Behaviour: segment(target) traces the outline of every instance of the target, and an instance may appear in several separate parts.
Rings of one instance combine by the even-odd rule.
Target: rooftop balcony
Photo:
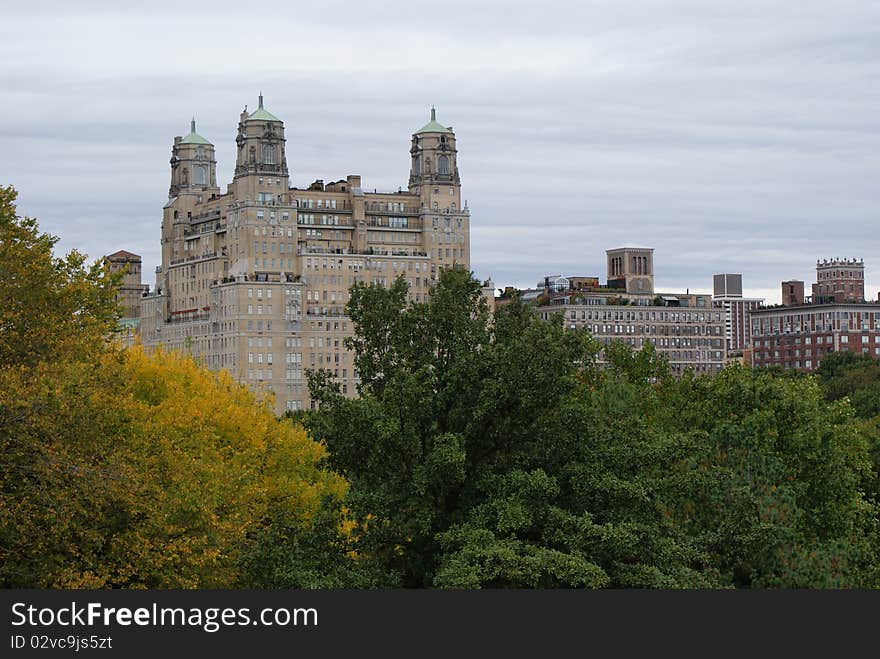
[[[215,252],[212,252],[199,255],[190,256],[185,258],[172,260],[170,263],[171,266],[214,258],[215,258],[219,255]]]
[[[326,255],[372,256],[387,256],[407,258],[424,258],[428,256],[427,252],[415,250],[386,250],[371,248],[367,250],[356,251],[345,248],[329,248],[310,246],[299,246],[297,250],[297,255],[303,256]]]

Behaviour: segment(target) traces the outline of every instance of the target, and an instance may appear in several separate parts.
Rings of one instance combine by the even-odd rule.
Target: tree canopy
[[[544,321],[514,293],[491,313],[472,274],[459,268],[444,269],[427,302],[409,303],[403,278],[388,286],[356,284],[346,309],[355,330],[348,342],[360,380],[358,399],[344,396],[328,371],[309,371],[309,388],[319,407],[295,419],[275,417],[268,397],[255,395],[225,372],[211,373],[186,356],[121,349],[111,338],[116,327],[115,276],[74,252],[62,258],[53,255],[56,239],[16,213],[14,189],[0,187],[0,585],[8,587],[511,588],[880,588],[880,476],[880,364],[869,357],[841,353],[827,356],[814,377],[731,365],[717,375],[672,377],[664,359],[649,343],[637,351],[620,342],[598,343],[583,329],[567,329],[560,316]]]
[[[516,297],[489,315],[476,283],[466,270],[444,270],[429,302],[407,305],[403,280],[390,287],[355,285],[347,309],[356,326],[351,344],[362,381],[359,400],[344,398],[326,374],[313,373],[309,384],[321,408],[307,416],[307,428],[328,446],[328,463],[352,483],[346,501],[357,523],[357,552],[378,564],[393,584],[417,587],[849,587],[877,585],[877,507],[863,492],[873,473],[868,436],[846,403],[827,402],[817,381],[730,366],[717,376],[672,378],[665,362],[649,345],[637,352],[620,343],[599,345],[582,330],[565,330],[560,318],[545,323]]]
[[[100,264],[86,267],[83,255],[52,256],[55,238],[39,232],[36,221],[16,216],[12,188],[0,189],[0,477],[0,584],[9,587],[137,587],[166,588],[227,587],[249,584],[248,557],[253,555],[270,520],[282,517],[308,536],[326,508],[337,511],[347,485],[340,477],[319,467],[325,449],[308,438],[302,428],[275,417],[268,401],[261,401],[224,372],[214,375],[178,353],[147,356],[141,349],[119,350],[111,340],[117,316],[113,295],[114,280]],[[329,538],[339,536],[340,514]]]

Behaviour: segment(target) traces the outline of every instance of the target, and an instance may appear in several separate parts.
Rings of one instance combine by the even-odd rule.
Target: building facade
[[[122,280],[116,292],[115,299],[120,308],[121,318],[126,319],[139,319],[142,296],[149,290],[148,285],[142,284],[142,260],[140,255],[124,250],[120,250],[104,258],[111,273],[122,273]]]
[[[765,300],[757,298],[743,298],[742,275],[738,273],[732,274],[726,273],[713,275],[713,307],[723,311],[725,320],[725,336],[727,352],[732,355],[739,355],[750,346],[750,313],[761,306]]]
[[[679,376],[689,369],[698,374],[716,373],[722,369],[727,359],[725,340],[725,318],[722,311],[713,307],[712,295],[683,293],[654,294],[653,248],[624,247],[606,251],[607,286],[585,286],[584,282],[598,282],[598,278],[552,276],[544,279],[545,290],[535,296],[537,312],[545,321],[560,313],[565,326],[571,329],[586,327],[592,336],[604,345],[619,340],[637,350],[649,343],[668,360],[672,373]],[[600,363],[604,355],[600,352]]]
[[[119,307],[120,315],[117,331],[117,338],[123,346],[130,347],[135,343],[139,330],[139,322],[141,302],[144,295],[148,293],[150,287],[142,282],[142,260],[140,255],[124,250],[120,250],[105,257],[105,262],[111,273],[122,273],[122,279],[115,295],[115,300]]]
[[[752,357],[754,366],[759,367],[775,366],[787,369],[795,369],[809,372],[817,368],[826,355],[833,352],[849,351],[880,358],[880,303],[829,303],[760,309],[751,313]]]
[[[805,285],[803,280],[790,280],[781,282],[781,295],[782,305],[789,306],[801,305],[805,303]]]
[[[853,259],[825,259],[816,263],[816,282],[812,287],[812,303],[826,303],[835,302],[839,303],[863,301],[865,297],[864,292],[864,261]]]
[[[194,120],[187,135],[174,138],[171,161],[171,182],[161,227],[162,265],[157,268],[155,291],[142,299],[140,333],[144,346],[187,351],[213,370],[225,369],[251,388],[274,392],[277,412],[311,407],[304,375],[306,369],[328,368],[346,395],[355,396],[358,379],[351,354],[343,346],[353,327],[344,312],[350,286],[358,282],[388,285],[400,275],[408,281],[410,301],[426,301],[441,269],[455,264],[470,267],[470,215],[461,201],[457,143],[452,128],[440,124],[432,107],[430,120],[410,137],[410,169],[407,189],[388,193],[366,191],[358,174],[325,184],[321,179],[304,188],[291,187],[287,156],[295,151],[295,144],[288,144],[283,121],[265,109],[261,95],[256,111],[240,115],[235,142],[237,155],[233,179],[222,194],[216,183],[215,145],[197,133]]]
[[[880,302],[864,302],[864,260],[828,259],[816,262],[816,282],[812,287],[812,298],[804,298],[802,281],[782,282],[783,305],[751,312],[752,364],[757,367],[773,366],[810,372],[819,367],[823,358],[830,353],[848,351],[880,358]]]

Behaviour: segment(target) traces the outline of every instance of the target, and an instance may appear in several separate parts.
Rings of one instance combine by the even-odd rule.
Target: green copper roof
[[[195,119],[193,118],[191,122],[191,132],[183,138],[180,143],[183,144],[197,144],[212,145],[210,142],[196,132],[196,128]]]
[[[436,112],[434,107],[432,105],[431,112],[431,117],[430,121],[417,131],[417,134],[424,133],[451,133],[452,131],[448,128],[443,126],[436,121]]]
[[[248,116],[248,120],[255,120],[272,121],[281,122],[281,120],[263,108],[263,97],[261,93],[259,96],[258,109]]]

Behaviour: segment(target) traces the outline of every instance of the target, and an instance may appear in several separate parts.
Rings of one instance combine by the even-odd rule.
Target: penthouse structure
[[[812,303],[829,303],[860,302],[865,300],[864,281],[864,259],[825,259],[816,263],[816,282],[812,286]]]
[[[349,287],[358,282],[387,284],[402,275],[410,286],[410,300],[425,301],[442,268],[470,264],[470,213],[461,201],[457,143],[453,129],[438,122],[433,107],[428,122],[411,135],[408,157],[411,165],[407,186],[398,192],[368,192],[357,174],[326,183],[322,179],[302,188],[291,187],[287,156],[295,157],[297,143],[289,141],[283,122],[266,108],[261,94],[256,111],[241,113],[235,138],[236,158],[233,180],[223,192],[216,183],[215,145],[197,132],[194,119],[187,135],[173,138],[168,202],[164,205],[161,231],[162,265],[157,268],[155,290],[141,301],[140,332],[144,346],[188,351],[212,370],[226,369],[247,386],[274,392],[277,411],[305,409],[312,405],[303,375],[306,368],[328,368],[346,395],[355,396],[358,377],[344,340],[353,330],[344,312]]]

